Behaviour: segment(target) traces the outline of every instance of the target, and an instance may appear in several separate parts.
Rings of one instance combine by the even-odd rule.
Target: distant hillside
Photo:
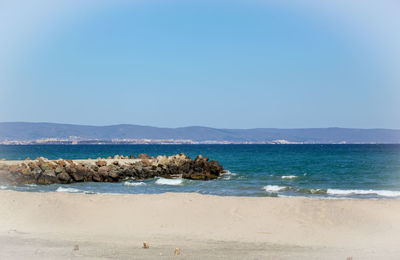
[[[323,128],[289,129],[261,128],[253,129],[219,129],[199,126],[175,128],[163,128],[146,126],[132,125],[92,126],[66,124],[44,123],[9,122],[0,123],[0,141],[11,140],[23,141],[28,140],[34,140],[46,138],[65,138],[77,137],[84,140],[95,139],[105,140],[116,139],[189,139],[195,141],[233,141],[237,142],[250,141],[254,141],[258,142],[282,139],[294,142],[327,143],[335,143],[343,141],[350,143],[368,143],[372,142],[381,143],[400,143],[400,130],[380,129],[361,129],[339,128]]]

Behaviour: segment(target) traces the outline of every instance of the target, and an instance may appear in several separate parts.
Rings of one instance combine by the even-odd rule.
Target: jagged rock
[[[49,169],[47,170],[46,170],[39,176],[38,181],[37,179],[38,184],[48,184],[59,183],[59,182],[54,172],[54,170]]]
[[[36,162],[29,162],[28,165],[30,168],[32,170],[39,167]]]
[[[64,171],[63,171],[57,175],[57,178],[63,183],[68,183],[71,179],[71,177]]]
[[[41,157],[36,161],[31,161],[27,164],[23,163],[10,165],[0,163],[0,182],[16,184],[33,183],[42,184],[63,183],[86,182],[119,182],[125,180],[126,178],[143,179],[153,178],[157,176],[167,178],[182,178],[200,180],[217,179],[224,170],[222,166],[216,161],[211,161],[206,157],[198,156],[193,160],[184,154],[169,156],[160,156],[153,158],[146,154],[139,154],[140,160],[133,163],[124,161],[128,156],[117,156],[122,159],[116,159],[112,164],[107,166],[107,162],[103,160],[94,161],[81,161],[78,165],[71,160],[64,160],[60,159],[53,162]]]
[[[79,165],[75,167],[75,171],[72,171],[70,174],[71,177],[77,182],[79,182],[84,181],[87,170],[84,166],[80,165]]]
[[[117,167],[111,166],[109,168],[108,176],[114,179],[118,179],[120,175],[119,171],[118,171]]]
[[[34,179],[39,179],[37,178],[41,175],[42,171],[40,168],[36,168],[32,170],[32,172]]]
[[[92,181],[97,182],[101,182],[102,180],[102,179],[98,172],[94,171],[92,177]]]
[[[151,159],[151,158],[148,154],[142,153],[143,154],[139,154],[137,158],[140,159]]]
[[[61,167],[64,167],[68,164],[63,160],[58,160],[57,163],[57,165]]]
[[[55,170],[49,169],[47,170],[46,170],[41,174],[43,175],[53,177],[57,176],[56,175],[54,171]]]
[[[103,177],[108,177],[108,173],[110,170],[111,169],[107,166],[103,166],[99,168],[98,171],[99,175]]]
[[[48,170],[52,168],[50,164],[47,162],[44,162],[40,163],[39,167],[44,171]]]
[[[107,162],[103,160],[100,160],[96,162],[96,165],[99,167],[106,166],[107,164]]]
[[[144,166],[146,167],[151,165],[151,162],[147,159],[142,159],[141,161]]]
[[[135,154],[134,156],[133,154],[128,157],[131,159],[135,159]]]
[[[22,174],[25,175],[30,175],[31,173],[31,171],[29,167],[25,168],[24,167],[21,171]]]

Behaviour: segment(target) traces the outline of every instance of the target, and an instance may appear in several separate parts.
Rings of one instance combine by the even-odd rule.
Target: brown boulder
[[[142,153],[143,154],[139,154],[137,158],[140,159],[151,159],[151,158],[148,154]]]
[[[107,177],[110,170],[111,169],[107,166],[103,166],[99,168],[98,171],[99,175],[103,177]]]
[[[65,161],[63,160],[58,160],[57,163],[57,165],[61,167],[65,167],[67,165]]]
[[[143,165],[147,167],[151,165],[151,162],[147,159],[143,159],[141,160]]]
[[[39,166],[43,171],[50,170],[52,168],[50,164],[47,162],[41,162],[39,165]]]
[[[79,182],[84,181],[86,174],[87,176],[88,169],[81,165],[79,165],[75,167],[75,170],[77,171],[73,171],[70,175],[76,182]]]
[[[32,170],[39,167],[37,163],[35,162],[29,162],[28,165],[30,168]]]
[[[51,169],[44,171],[39,177],[37,181],[38,184],[46,185],[50,184],[59,183],[59,182],[54,172],[54,170],[49,170]]]
[[[93,172],[92,176],[90,177],[92,177],[92,181],[97,182],[101,182],[102,180],[102,179],[98,172]]]
[[[96,164],[98,167],[102,167],[107,165],[107,162],[103,160],[100,160],[96,162]]]
[[[57,175],[57,177],[61,182],[66,183],[72,178],[64,171],[63,171]]]
[[[21,171],[22,174],[25,175],[30,175],[31,173],[31,172],[30,168],[26,167],[28,168],[23,168]]]

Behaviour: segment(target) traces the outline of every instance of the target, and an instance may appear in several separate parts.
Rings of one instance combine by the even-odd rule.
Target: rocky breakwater
[[[65,184],[79,182],[119,182],[131,179],[147,179],[156,177],[171,178],[181,178],[197,180],[209,180],[218,178],[224,171],[223,167],[216,161],[210,161],[207,157],[197,156],[194,160],[184,154],[169,156],[159,156],[155,158],[145,154],[140,154],[137,159],[133,156],[127,157],[117,155],[113,157],[82,160],[68,160],[60,159],[52,161],[42,157],[35,160],[27,159],[23,161],[0,161],[0,184],[7,184],[15,185],[26,184]]]

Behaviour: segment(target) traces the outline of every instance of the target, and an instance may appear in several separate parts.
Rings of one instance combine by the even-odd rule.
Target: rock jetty
[[[2,160],[0,163],[0,184],[7,184],[16,185],[25,184],[66,184],[80,182],[119,182],[131,179],[147,179],[156,177],[171,178],[182,178],[196,180],[210,180],[218,178],[224,171],[223,167],[216,161],[210,160],[206,157],[199,155],[194,160],[184,154],[152,157],[146,154],[141,154],[136,157],[132,154],[130,157],[117,155],[113,157],[81,160],[67,160],[61,159],[55,160],[51,160],[41,157],[34,160],[27,159],[23,161],[10,161]]]

